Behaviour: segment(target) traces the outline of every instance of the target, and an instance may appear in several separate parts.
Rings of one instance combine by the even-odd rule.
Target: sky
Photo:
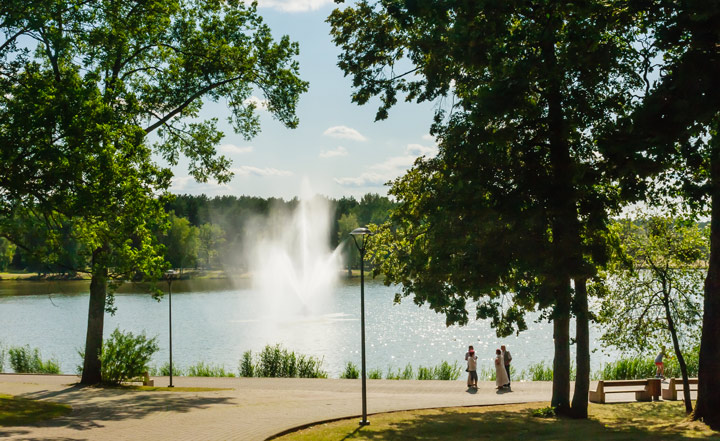
[[[228,113],[225,101],[205,103],[201,117],[218,117],[220,127],[226,134],[217,150],[233,161],[232,170],[235,176],[229,184],[219,185],[215,182],[197,183],[191,178],[182,163],[174,169],[175,177],[170,191],[176,194],[205,194],[211,197],[223,195],[291,198],[319,194],[334,198],[353,196],[358,198],[367,193],[387,194],[387,182],[405,173],[419,155],[433,156],[437,149],[435,140],[428,134],[436,103],[399,103],[390,110],[388,120],[374,122],[379,100],[372,100],[362,107],[351,102],[351,78],[345,77],[336,62],[340,50],[331,41],[329,24],[324,22],[336,5],[332,0],[259,0],[258,10],[272,30],[275,39],[287,35],[300,46],[300,77],[310,83],[308,92],[301,96],[298,108],[299,126],[295,129],[286,128],[266,111],[260,110],[262,132],[250,141],[234,133],[226,121]]]

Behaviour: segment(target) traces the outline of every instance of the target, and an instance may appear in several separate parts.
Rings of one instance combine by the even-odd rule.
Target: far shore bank
[[[58,273],[13,272],[0,272],[0,281],[27,281],[31,282],[36,281],[77,281],[90,280],[90,274],[86,273],[78,273],[74,275]],[[182,272],[176,268],[176,274],[173,280],[192,280],[215,279],[247,279],[251,278],[252,274],[247,272],[228,274],[225,270],[207,270],[185,269]],[[360,278],[360,270],[353,269],[350,276],[345,268],[338,272],[340,278]],[[372,278],[370,271],[365,271],[365,278]]]

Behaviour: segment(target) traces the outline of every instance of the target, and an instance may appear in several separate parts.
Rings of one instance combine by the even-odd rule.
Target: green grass
[[[542,418],[533,416],[533,410],[547,406],[547,403],[533,403],[512,405],[437,409],[369,415],[370,426],[359,427],[357,418],[322,424],[289,434],[278,439],[286,441],[359,440],[459,440],[463,439],[488,440],[506,439],[511,440],[591,440],[628,441],[642,439],[663,440],[720,439],[720,432],[713,432],[701,423],[688,421],[685,417],[682,402],[666,403],[632,403],[605,405],[589,405],[590,419],[578,420],[549,416]]]
[[[68,405],[44,401],[31,400],[0,394],[0,426],[13,426],[34,424],[49,419],[65,415],[71,411],[71,407]]]

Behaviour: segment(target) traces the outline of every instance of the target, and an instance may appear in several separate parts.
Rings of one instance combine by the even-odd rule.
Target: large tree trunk
[[[586,280],[585,278],[575,279],[575,299],[574,303],[575,307],[576,323],[576,363],[577,365],[575,385],[572,403],[571,415],[576,418],[588,418],[588,402],[590,375],[589,321],[588,304]]]
[[[720,136],[716,135],[712,138],[713,148],[711,162],[711,232],[709,266],[704,291],[704,309],[702,333],[699,360],[699,374],[698,395],[694,415],[694,419],[702,420],[712,428],[716,430],[720,429],[720,279]]]
[[[93,265],[90,292],[88,319],[83,369],[81,384],[88,385],[97,384],[101,382],[101,367],[100,356],[102,347],[104,319],[107,288],[107,269],[104,264],[98,263],[98,258],[103,249],[98,249],[93,252]]]
[[[569,337],[570,309],[570,303],[569,280],[567,285],[558,287],[556,294],[556,304],[553,319],[554,354],[553,365],[553,380],[551,406],[555,407],[558,414],[569,415],[570,407],[570,360]]]

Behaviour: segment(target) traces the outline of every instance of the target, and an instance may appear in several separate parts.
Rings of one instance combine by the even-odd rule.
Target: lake
[[[201,361],[222,366],[235,373],[244,350],[260,351],[266,344],[281,344],[290,351],[323,358],[323,369],[336,379],[349,360],[360,366],[360,294],[359,279],[345,280],[311,313],[282,317],[267,310],[267,304],[246,280],[213,279],[173,281],[173,365],[184,369]],[[434,366],[442,361],[457,362],[464,368],[464,354],[469,344],[473,344],[479,357],[479,367],[491,368],[495,350],[504,342],[513,355],[513,363],[518,372],[537,362],[552,364],[553,351],[552,324],[529,321],[529,329],[517,336],[498,339],[487,322],[473,320],[466,326],[445,327],[445,317],[432,311],[427,306],[419,307],[408,298],[398,305],[392,303],[397,287],[388,287],[375,280],[365,280],[367,369],[396,370],[410,363],[416,371],[418,366]],[[59,361],[63,373],[74,373],[81,360],[78,351],[84,349],[87,320],[89,281],[0,281],[0,342],[4,347],[27,344],[40,349],[43,359],[53,358]],[[126,284],[116,296],[117,314],[105,317],[105,336],[116,328],[157,337],[160,348],[152,360],[157,367],[168,361],[168,296],[157,302],[135,285]],[[598,350],[592,354],[591,363],[594,371],[611,359]],[[591,349],[598,349],[598,329],[591,330]],[[5,371],[11,370],[6,359]]]

